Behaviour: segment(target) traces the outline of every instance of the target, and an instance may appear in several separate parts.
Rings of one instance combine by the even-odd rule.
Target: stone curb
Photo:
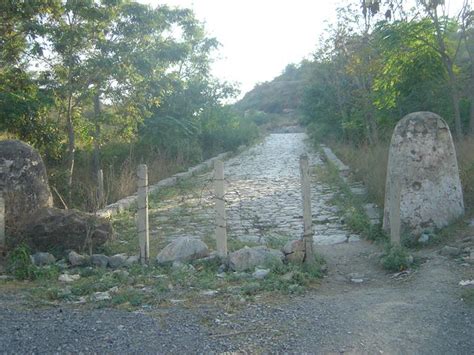
[[[224,160],[230,156],[233,152],[226,152],[218,155],[190,168],[185,172],[178,173],[168,178],[161,180],[155,184],[149,186],[148,188],[149,194],[155,193],[162,188],[176,185],[179,182],[187,179],[213,167],[215,160]],[[96,214],[101,217],[108,218],[123,211],[128,209],[137,202],[138,195],[136,193],[132,195],[121,199],[97,211]],[[239,146],[235,152],[240,153],[245,150],[248,146]]]
[[[323,144],[320,145],[327,159],[333,163],[342,175],[342,176],[347,177],[350,171],[350,168],[346,165],[335,155],[331,149]]]

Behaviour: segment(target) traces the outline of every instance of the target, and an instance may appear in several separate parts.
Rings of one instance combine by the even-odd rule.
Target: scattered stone
[[[440,228],[444,227],[464,214],[463,196],[454,146],[448,125],[436,114],[429,112],[416,112],[408,115],[398,122],[393,134],[391,142],[388,162],[383,227],[388,233],[390,229],[390,209],[399,207],[390,206],[395,194],[400,194],[400,207],[401,231],[409,233],[415,237],[428,228]]]
[[[205,290],[207,291],[202,291],[199,293],[203,296],[209,297],[213,297],[217,295],[219,292],[216,290]]]
[[[68,268],[69,266],[68,262],[64,259],[62,259],[56,262],[56,266],[62,271]]]
[[[128,267],[130,267],[136,264],[138,264],[140,263],[140,259],[138,255],[133,255],[135,256],[129,256],[125,262],[125,266]]]
[[[109,260],[108,256],[107,256],[103,254],[93,254],[90,259],[91,264],[94,266],[98,267],[105,268],[108,266]]]
[[[474,219],[472,219],[468,224],[469,226],[474,228]]]
[[[423,233],[418,239],[418,243],[423,244],[424,244],[428,243],[430,239],[430,235],[426,233]]]
[[[461,280],[459,283],[460,286],[474,286],[474,280]]]
[[[209,256],[209,250],[206,244],[200,240],[196,238],[182,237],[175,240],[166,246],[158,255],[156,259],[159,264],[171,263],[175,261],[179,261],[184,262],[202,258]]]
[[[46,252],[38,252],[30,256],[32,263],[36,266],[42,266],[54,264],[56,261],[55,257],[51,254]]]
[[[413,255],[408,255],[407,258],[407,263],[408,265],[412,265],[414,263],[414,259]]]
[[[328,234],[326,235],[316,235],[314,238],[316,246],[317,245],[332,245],[337,244],[344,243],[348,241],[348,237],[347,234]]]
[[[109,258],[108,263],[111,268],[118,268],[124,265],[126,262],[128,258],[128,256],[127,255],[122,253],[123,254],[117,254],[110,257]]]
[[[228,268],[229,267],[225,264],[221,264],[218,269],[217,272],[218,274],[222,274],[226,272]]]
[[[461,249],[454,247],[448,246],[444,246],[439,252],[440,255],[448,257],[458,257],[461,253]]]
[[[282,249],[283,254],[284,252],[285,259],[287,262],[296,263],[302,263],[304,260],[305,255],[304,250],[304,241],[302,240],[293,240],[288,242],[287,242],[283,248]]]
[[[353,278],[349,280],[353,283],[363,283],[364,281],[364,279],[358,278]]]
[[[196,270],[193,265],[183,263],[180,261],[174,261],[172,264],[172,269],[175,271],[180,271],[189,272],[191,273],[196,271]]]
[[[42,208],[37,211],[30,217],[29,222],[22,230],[23,235],[27,244],[34,250],[48,250],[53,249],[59,252],[63,252],[67,250],[75,250],[79,252],[86,250],[91,246],[93,250],[102,245],[107,241],[113,239],[113,230],[109,221],[81,211],[75,210],[63,210],[55,208]]]
[[[352,235],[348,237],[348,241],[349,243],[354,242],[358,242],[362,239],[358,236],[356,235]]]
[[[88,261],[86,257],[74,251],[71,251],[68,255],[68,259],[70,264],[74,267],[78,266],[82,266],[88,263],[86,262]]]
[[[293,279],[294,273],[295,272],[289,272],[280,277],[284,281],[291,281]]]
[[[68,283],[76,281],[80,279],[80,275],[78,274],[71,275],[67,274],[62,274],[58,277],[58,281],[61,282],[63,282]]]
[[[252,275],[254,278],[259,279],[263,279],[268,276],[269,272],[270,274],[270,269],[262,269],[256,268],[254,273]]]
[[[0,281],[9,281],[15,279],[12,276],[8,275],[0,275]]]
[[[257,266],[263,267],[276,264],[281,264],[284,258],[284,254],[278,250],[270,249],[264,246],[259,246],[251,248],[246,247],[230,254],[229,257],[229,266],[232,270],[237,271],[241,271],[252,270]]]
[[[112,297],[111,296],[108,290],[104,292],[95,292],[91,297],[92,300],[95,301],[104,301],[111,300]]]
[[[368,203],[363,206],[365,212],[369,219],[371,224],[375,225],[380,223],[381,213],[380,209],[376,204],[372,203]]]

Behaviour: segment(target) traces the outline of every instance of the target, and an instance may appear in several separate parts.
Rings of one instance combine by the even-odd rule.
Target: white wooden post
[[[224,165],[222,161],[216,160],[214,166],[215,195],[216,230],[215,230],[216,244],[218,255],[222,257],[226,257],[228,252],[227,247],[226,220],[225,208],[224,191]]]
[[[0,194],[0,249],[5,249],[6,244],[5,227],[5,201],[3,197],[3,193],[1,191]]]
[[[104,183],[103,171],[101,168],[98,172],[98,177],[97,175],[98,181],[98,193],[97,191],[98,197],[97,195],[98,201],[98,207],[100,208],[104,207],[105,203]]]
[[[305,250],[305,263],[311,263],[314,261],[313,242],[312,219],[311,202],[310,178],[308,157],[305,153],[300,156],[300,167],[301,181],[302,191],[303,211],[304,233],[303,238]]]
[[[147,165],[142,164],[138,166],[137,177],[138,175],[138,206],[137,223],[139,239],[140,251],[140,260],[143,265],[149,260],[149,232],[148,209],[148,182]]]
[[[401,191],[399,177],[392,177],[397,180],[391,184],[390,193],[390,205],[389,209],[390,213],[390,239],[392,245],[400,245],[400,240],[401,218],[400,213]]]

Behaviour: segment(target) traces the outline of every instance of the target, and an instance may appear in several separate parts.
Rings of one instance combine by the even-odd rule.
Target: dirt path
[[[328,274],[319,287],[299,296],[278,297],[274,299],[262,298],[232,307],[224,300],[210,300],[190,305],[176,305],[165,308],[149,309],[133,313],[109,309],[93,310],[69,306],[31,310],[15,291],[3,290],[0,295],[0,352],[11,353],[113,353],[219,353],[226,352],[273,353],[277,352],[308,353],[471,354],[474,350],[474,308],[461,301],[460,280],[474,278],[473,266],[440,256],[435,249],[421,251],[418,256],[425,261],[410,275],[396,279],[378,266],[379,248],[353,236],[346,242],[349,232],[341,225],[333,207],[326,203],[332,195],[331,189],[316,183],[313,187],[313,209],[319,213],[315,217],[320,223],[316,226],[315,243],[328,262]],[[229,190],[240,196],[230,213],[232,234],[243,239],[274,234],[298,238],[300,233],[299,199],[297,162],[299,154],[307,150],[301,134],[271,136],[261,145],[226,163],[226,170],[229,175]],[[166,209],[171,215],[180,211],[189,216],[200,209],[187,203],[184,207],[175,201],[175,207]],[[212,226],[187,225],[185,218],[178,227],[182,233],[205,231]],[[155,216],[160,217],[161,225],[169,217],[161,206],[155,206]],[[246,226],[247,216],[242,222],[242,210],[255,219]],[[317,154],[312,154],[312,163],[320,164]],[[203,208],[199,212],[208,217],[210,212]]]

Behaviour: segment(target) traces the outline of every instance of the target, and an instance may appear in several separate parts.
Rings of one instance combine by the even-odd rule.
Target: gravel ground
[[[190,307],[182,305],[136,313],[107,309],[74,308],[69,306],[40,309],[30,309],[12,293],[3,293],[0,299],[0,341],[2,353],[218,353],[230,351],[257,353],[371,353],[472,354],[474,347],[474,308],[464,304],[459,295],[460,291],[459,280],[472,274],[472,270],[433,253],[427,254],[428,260],[415,272],[406,278],[395,280],[378,268],[375,259],[378,250],[372,245],[362,242],[321,247],[329,263],[329,274],[319,287],[301,296],[258,300],[230,311],[222,301],[197,303]],[[347,274],[353,272],[360,274],[364,281],[359,284],[348,281]]]

